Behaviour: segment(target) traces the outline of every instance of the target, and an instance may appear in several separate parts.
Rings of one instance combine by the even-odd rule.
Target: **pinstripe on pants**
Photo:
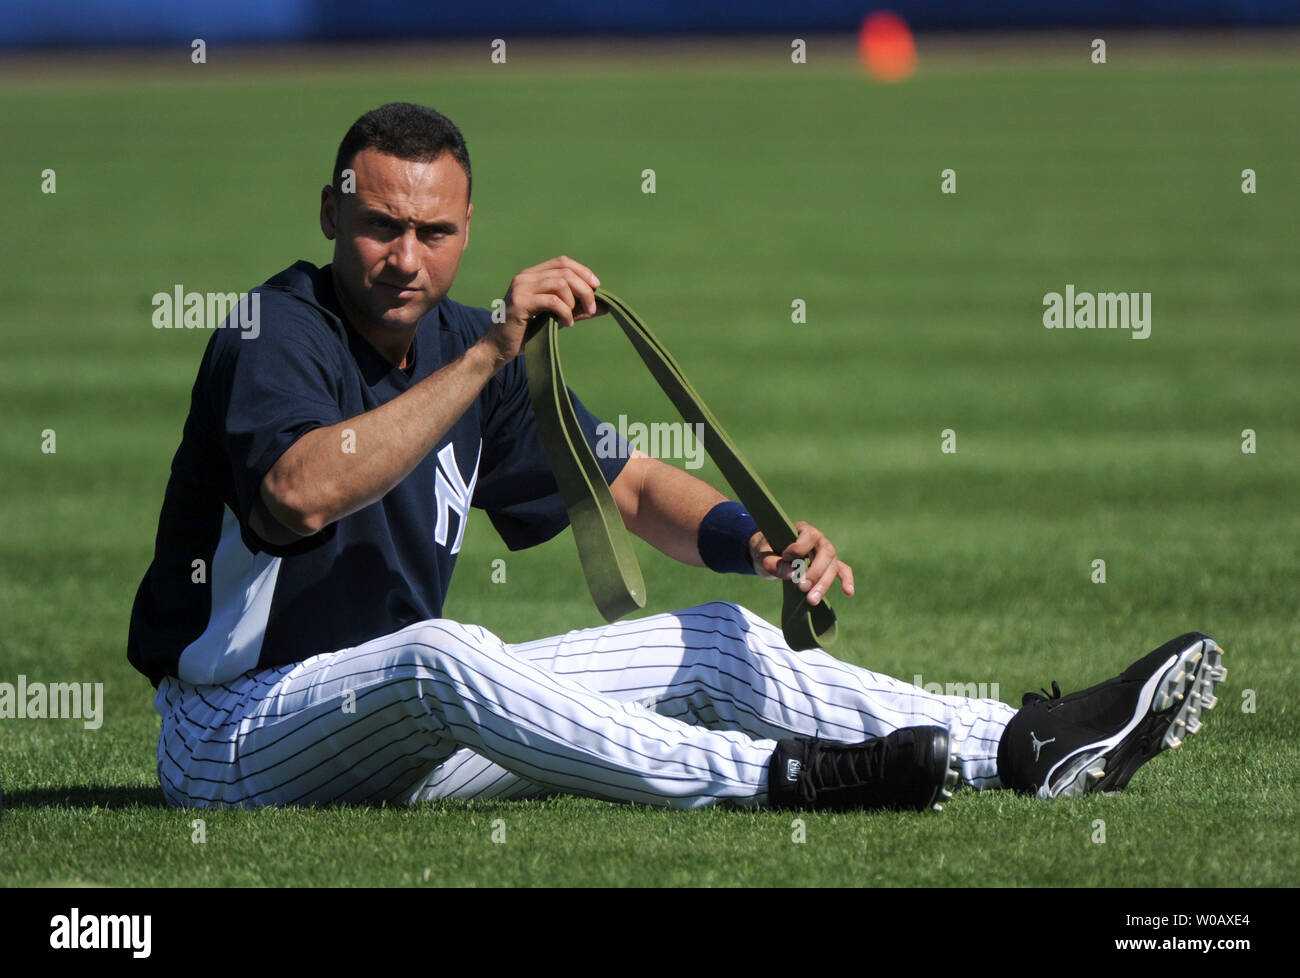
[[[980,787],[996,786],[996,742],[1015,709],[995,701],[938,695],[836,660],[824,652],[793,652],[774,627],[736,604],[716,603],[509,646],[481,627],[444,620],[425,621],[350,649],[321,654],[290,666],[249,673],[223,685],[193,686],[169,677],[160,684],[156,704],[163,717],[158,756],[159,775],[168,804],[204,807],[425,800],[448,797],[519,798],[558,792],[686,808],[718,803],[763,804],[767,763],[777,739],[796,734],[852,743],[917,723],[947,725],[956,741],[965,781]]]

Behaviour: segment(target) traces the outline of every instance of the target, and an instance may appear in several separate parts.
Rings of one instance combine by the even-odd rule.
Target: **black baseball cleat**
[[[1201,730],[1201,713],[1217,705],[1213,686],[1226,678],[1221,649],[1209,636],[1194,631],[1169,641],[1129,667],[1119,676],[1063,698],[1055,681],[1051,696],[1026,693],[1020,711],[1010,720],[999,743],[998,768],[1003,786],[1047,799],[1123,789],[1138,768],[1165,749],[1179,748],[1185,737]]]
[[[810,808],[842,811],[860,809],[939,810],[959,782],[959,765],[947,730],[942,727],[909,727],[858,744],[844,744],[804,738],[779,741],[769,766],[769,803],[775,808]]]

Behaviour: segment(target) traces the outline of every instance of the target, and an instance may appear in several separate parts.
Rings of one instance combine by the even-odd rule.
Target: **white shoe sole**
[[[1186,738],[1202,729],[1201,713],[1216,706],[1215,684],[1226,679],[1227,673],[1222,664],[1222,651],[1212,639],[1197,640],[1182,651],[1173,655],[1165,668],[1154,674],[1143,687],[1130,722],[1113,736],[1081,748],[1059,762],[1048,773],[1037,795],[1045,799],[1080,796],[1084,794],[1121,788],[1141,765],[1161,751],[1180,747]],[[1149,738],[1162,729],[1163,733],[1158,744],[1130,744],[1130,739]]]

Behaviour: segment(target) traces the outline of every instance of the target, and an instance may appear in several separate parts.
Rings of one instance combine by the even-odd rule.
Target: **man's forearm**
[[[387,403],[341,423],[313,430],[300,438],[269,471],[261,486],[261,498],[271,518],[294,534],[304,537],[380,499],[413,470],[467,409],[494,373],[497,358],[491,348],[480,342],[463,355]]]
[[[636,454],[630,459],[611,488],[628,529],[666,554],[686,564],[700,567],[705,566],[698,551],[698,536],[700,524],[706,514],[726,497],[712,486],[682,470],[642,454]]]

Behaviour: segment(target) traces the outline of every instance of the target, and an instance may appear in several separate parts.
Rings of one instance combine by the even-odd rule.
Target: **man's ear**
[[[333,187],[328,184],[322,188],[321,196],[320,222],[322,231],[326,239],[334,240],[337,234],[337,200],[333,192]]]
[[[468,247],[470,226],[473,210],[473,206],[471,202],[468,206],[466,217],[466,227],[465,240],[462,252]]]

